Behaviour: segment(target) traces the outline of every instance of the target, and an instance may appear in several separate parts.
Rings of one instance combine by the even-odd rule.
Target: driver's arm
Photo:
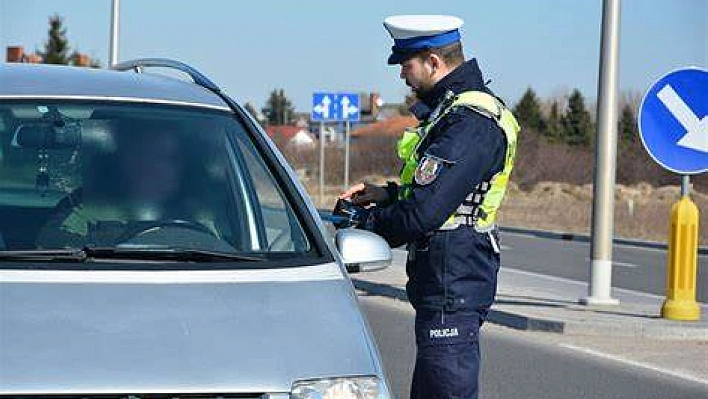
[[[88,233],[88,226],[91,221],[81,205],[77,205],[72,207],[68,207],[52,214],[48,220],[40,230],[36,240],[36,246],[39,248],[55,248],[72,247],[81,248],[86,244]]]

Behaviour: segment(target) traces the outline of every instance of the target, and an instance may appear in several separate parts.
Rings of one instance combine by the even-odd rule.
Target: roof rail
[[[139,73],[142,72],[142,67],[158,67],[175,69],[185,73],[191,77],[193,82],[216,93],[220,93],[221,89],[204,75],[192,67],[179,61],[167,59],[155,58],[145,58],[143,59],[138,59],[122,62],[113,66],[112,69],[120,71],[133,70]]]

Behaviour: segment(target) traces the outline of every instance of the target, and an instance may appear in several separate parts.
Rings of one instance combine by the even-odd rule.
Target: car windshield
[[[182,251],[186,253],[241,254],[243,259],[297,258],[312,251],[312,246],[289,201],[240,121],[232,113],[204,108],[99,102],[3,101],[0,105],[0,254],[41,252],[47,254],[65,249],[99,248],[102,255],[108,256],[114,248],[120,253],[143,251],[147,254]]]

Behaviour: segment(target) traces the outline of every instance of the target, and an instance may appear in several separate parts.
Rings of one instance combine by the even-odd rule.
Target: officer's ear
[[[427,61],[428,66],[429,64],[430,70],[430,75],[432,76],[434,75],[444,68],[445,68],[445,65],[443,59],[438,55],[434,53],[430,53],[428,56]]]

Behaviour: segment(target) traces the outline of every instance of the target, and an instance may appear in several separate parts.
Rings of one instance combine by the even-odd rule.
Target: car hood
[[[350,283],[335,264],[302,268],[258,270],[191,272],[136,272],[0,271],[0,393],[87,393],[288,392],[295,380],[324,377],[379,374],[369,334],[361,317]]]

